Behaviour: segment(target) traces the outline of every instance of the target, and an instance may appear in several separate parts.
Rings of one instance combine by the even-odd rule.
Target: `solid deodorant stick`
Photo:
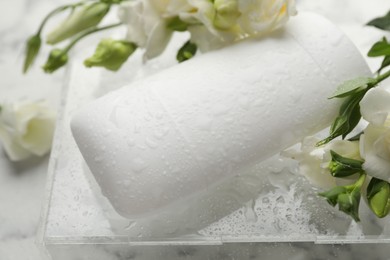
[[[287,24],[284,29],[262,38],[246,40],[225,48],[202,55],[122,88],[92,102],[80,110],[72,120],[72,131],[82,154],[101,188],[102,192],[122,216],[134,218],[185,202],[186,198],[196,196],[227,178],[232,177],[243,169],[263,160],[300,141],[303,137],[314,133],[330,125],[338,111],[339,101],[327,99],[342,81],[358,76],[370,75],[367,65],[355,47],[337,28],[324,18],[313,14],[301,13]]]

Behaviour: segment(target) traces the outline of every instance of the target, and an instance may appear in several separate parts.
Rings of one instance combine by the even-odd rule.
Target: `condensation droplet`
[[[147,163],[142,159],[140,158],[136,158],[132,160],[132,162],[131,166],[132,170],[138,173],[143,171],[148,166]]]
[[[155,148],[158,147],[158,143],[154,140],[150,138],[146,138],[145,142],[147,146],[151,148]]]
[[[103,160],[102,156],[95,156],[94,159],[95,162],[101,162]]]

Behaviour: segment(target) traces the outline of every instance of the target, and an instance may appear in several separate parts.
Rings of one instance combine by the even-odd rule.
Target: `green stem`
[[[114,24],[102,27],[96,27],[86,31],[78,36],[70,42],[68,46],[63,49],[65,50],[62,50],[66,53],[80,40],[85,37],[93,33],[109,29],[117,27],[123,24],[121,23],[118,23]]]
[[[41,33],[45,25],[50,18],[58,13],[59,13],[69,8],[74,8],[81,5],[85,4],[88,1],[83,1],[73,4],[61,6],[56,8],[49,13],[44,19],[41,23],[38,30],[36,35],[40,36]]]
[[[358,189],[360,189],[364,183],[364,182],[366,178],[366,174],[363,170],[363,172],[361,172],[359,178],[355,183],[351,185],[345,186],[349,191],[351,191],[357,188]]]
[[[362,187],[362,185],[363,185],[366,178],[366,174],[364,171],[360,173],[360,176],[358,180],[355,184],[357,187]]]
[[[381,82],[390,76],[390,70],[388,71],[387,72],[383,74],[378,76],[376,79],[376,83],[375,85],[379,84]]]

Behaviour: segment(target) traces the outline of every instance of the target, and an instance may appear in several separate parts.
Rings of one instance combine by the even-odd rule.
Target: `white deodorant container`
[[[198,195],[255,163],[263,160],[300,141],[303,137],[317,132],[330,125],[337,113],[340,101],[327,99],[342,81],[371,73],[360,53],[338,28],[325,19],[315,14],[299,13],[281,30],[262,38],[246,40],[222,49],[201,55],[142,80],[135,82],[86,105],[74,117],[71,124],[73,135],[102,192],[121,215],[130,218],[136,218],[156,212],[160,209],[186,202],[186,198]]]

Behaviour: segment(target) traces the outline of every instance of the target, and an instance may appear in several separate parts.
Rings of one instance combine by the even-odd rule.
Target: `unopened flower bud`
[[[367,189],[367,198],[371,209],[375,214],[377,217],[382,218],[388,215],[390,210],[390,185],[388,182],[373,178],[370,182],[370,183]]]
[[[334,206],[338,203],[337,200],[339,195],[347,192],[347,189],[343,186],[337,186],[326,192],[319,193],[320,196],[325,197],[330,205]]]
[[[360,193],[355,194],[353,193],[343,193],[338,196],[337,201],[339,206],[339,210],[351,216],[356,222],[360,221],[359,218],[359,212],[358,214],[359,209],[360,197]]]
[[[103,39],[98,45],[93,56],[92,56],[84,61],[84,65],[88,67],[103,67],[109,70],[113,71],[117,71],[133,52],[136,50],[137,46],[133,43],[127,41],[119,40],[107,39]]]
[[[216,28],[223,30],[226,30],[231,28],[236,24],[237,20],[241,13],[239,12],[238,7],[238,1],[236,0],[215,0],[214,5],[215,11],[215,15],[214,19],[213,24]]]
[[[26,46],[26,53],[23,69],[23,73],[26,73],[33,63],[40,49],[41,43],[41,39],[39,35],[32,35],[28,40]]]
[[[59,49],[55,49],[50,52],[49,57],[46,63],[43,67],[44,71],[47,73],[51,73],[58,69],[66,64],[68,60],[68,56],[66,51]]]
[[[187,41],[179,50],[176,57],[178,62],[182,62],[190,59],[196,54],[197,50],[197,45],[189,41]]]
[[[100,2],[110,4],[119,4],[123,1],[121,0],[100,0]]]
[[[67,39],[82,31],[92,27],[97,26],[104,17],[108,12],[110,8],[109,4],[99,2],[88,5],[82,6],[80,10],[76,10],[64,21],[54,30],[47,36],[47,44],[55,44],[62,41]]]
[[[362,167],[363,161],[356,160],[349,158],[343,157],[332,150],[330,151],[332,158],[330,162],[328,167],[333,177],[346,177],[363,171]]]

